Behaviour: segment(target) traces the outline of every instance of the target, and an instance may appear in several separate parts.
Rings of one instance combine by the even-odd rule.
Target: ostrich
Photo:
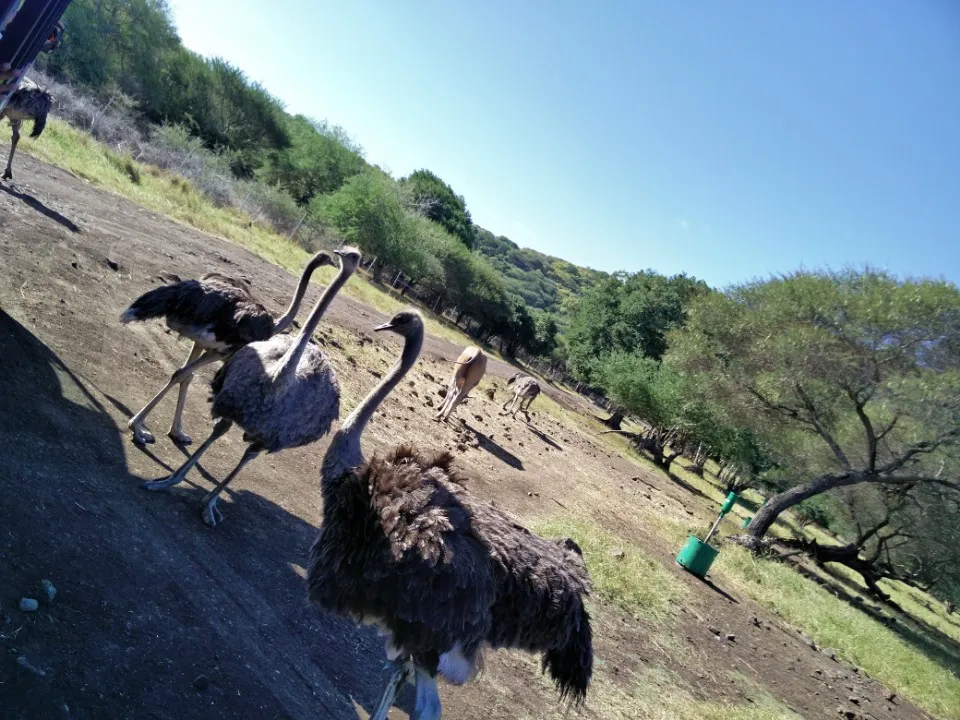
[[[154,436],[143,427],[147,416],[174,386],[179,385],[176,409],[168,435],[180,444],[190,444],[193,440],[182,430],[182,418],[188,387],[196,370],[204,365],[218,361],[248,343],[265,340],[287,329],[296,317],[312,275],[317,268],[335,263],[327,252],[318,252],[306,265],[291,303],[283,316],[275,320],[263,306],[255,300],[246,281],[215,273],[206,274],[199,279],[182,281],[177,276],[171,276],[175,282],[149,291],[137,298],[121,315],[120,320],[124,324],[162,317],[170,328],[194,342],[185,364],[174,372],[167,384],[138,412],[128,421],[135,443],[142,445],[155,442]]]
[[[394,670],[372,720],[384,720],[400,686],[408,680],[417,686],[413,720],[439,719],[441,710],[436,681],[438,673],[454,684],[464,684],[480,670],[484,645],[544,653],[543,664],[562,696],[582,703],[592,674],[592,632],[584,597],[589,593],[589,578],[577,545],[571,540],[551,542],[527,531],[499,510],[472,497],[463,487],[464,478],[452,468],[450,453],[419,450],[404,444],[366,463],[361,448],[362,432],[378,407],[416,361],[423,343],[423,321],[416,311],[403,311],[375,330],[395,332],[405,338],[401,359],[341,425],[326,453],[322,465],[323,523],[311,551],[308,584],[310,599],[324,609],[380,628],[388,636],[387,653]]]
[[[515,383],[513,397],[506,402],[503,406],[504,414],[511,414],[514,418],[518,410],[523,412],[528,422],[530,420],[528,411],[531,404],[541,392],[541,388],[538,382],[533,378],[518,372],[507,381],[508,386]],[[507,405],[510,405],[511,410],[507,410]]]
[[[329,432],[331,425],[339,416],[340,389],[336,375],[320,348],[310,341],[324,313],[337,293],[358,267],[362,255],[355,248],[346,247],[335,252],[340,256],[340,272],[323,293],[298,335],[276,335],[268,340],[250,343],[233,354],[218,370],[211,384],[212,415],[217,420],[209,437],[185,463],[168,478],[143,484],[147,490],[161,490],[181,483],[203,454],[236,422],[243,430],[247,448],[236,467],[203,498],[202,519],[211,528],[223,519],[217,505],[218,496],[249,462],[263,452],[271,453],[312,443]]]
[[[20,138],[20,129],[23,121],[29,119],[33,121],[33,127],[30,138],[38,138],[44,130],[53,99],[51,94],[31,80],[24,78],[19,87],[10,98],[7,104],[0,113],[0,119],[5,118],[9,119],[12,130],[11,147],[6,167],[2,176],[2,180],[13,180],[12,164],[18,142]]]
[[[455,371],[449,385],[445,399],[434,419],[446,421],[456,408],[479,382],[485,373],[487,361],[486,357],[480,348],[475,346],[470,346],[463,351],[454,363]]]

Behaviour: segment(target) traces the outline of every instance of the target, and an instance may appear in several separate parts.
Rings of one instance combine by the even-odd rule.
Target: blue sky
[[[367,158],[400,176],[422,167],[432,169],[464,196],[477,223],[520,244],[603,270],[652,268],[665,273],[688,272],[718,286],[795,269],[870,264],[902,275],[943,277],[960,284],[960,6],[951,0],[805,0],[801,2],[570,2],[566,0],[459,2],[428,0],[330,2],[313,0],[233,1],[227,14],[215,0],[172,0],[175,20],[185,44],[200,54],[224,56],[282,100],[288,109],[343,125],[367,151]]]

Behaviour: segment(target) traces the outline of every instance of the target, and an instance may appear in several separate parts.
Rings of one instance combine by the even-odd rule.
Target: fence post
[[[292,241],[295,237],[301,226],[307,216],[309,211],[306,211],[303,215],[290,234],[288,238]]]

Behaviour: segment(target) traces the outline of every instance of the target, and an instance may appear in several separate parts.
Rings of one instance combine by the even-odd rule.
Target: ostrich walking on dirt
[[[544,652],[543,663],[563,698],[583,701],[591,676],[593,658],[590,620],[583,601],[589,590],[589,578],[578,547],[571,539],[553,543],[530,533],[497,509],[470,496],[448,453],[423,451],[406,444],[366,463],[361,450],[361,434],[374,412],[418,358],[423,340],[423,323],[418,313],[404,310],[376,330],[391,330],[405,338],[401,360],[342,424],[325,455],[322,467],[323,519],[321,531],[312,548],[308,576],[310,599],[326,610],[379,626],[388,639],[387,653],[395,669],[372,720],[384,720],[400,686],[407,680],[416,684],[416,704],[411,720],[433,720],[441,716],[436,674],[457,685],[470,680],[481,667],[483,646]]]
[[[514,384],[514,396],[503,405],[504,414],[511,414],[514,418],[518,410],[523,412],[528,422],[530,420],[528,411],[531,404],[541,392],[541,388],[538,382],[533,378],[522,373],[517,373],[507,381],[508,385]],[[511,409],[507,410],[509,404]]]
[[[319,252],[309,261],[303,272],[291,303],[284,315],[275,321],[269,313],[252,295],[247,282],[215,273],[206,274],[198,280],[181,281],[174,275],[175,283],[150,290],[135,300],[121,316],[121,323],[126,323],[163,317],[170,328],[194,343],[185,364],[173,374],[168,382],[128,423],[136,442],[141,445],[155,442],[154,436],[143,427],[146,417],[175,385],[180,385],[175,413],[168,435],[177,442],[188,444],[193,440],[182,431],[182,418],[188,387],[196,370],[202,366],[221,359],[248,343],[266,340],[288,328],[297,315],[312,274],[318,267],[335,264],[327,252]]]
[[[33,120],[33,127],[30,138],[38,138],[44,130],[53,99],[51,94],[29,79],[24,78],[20,86],[13,94],[6,105],[0,113],[0,119],[5,118],[9,119],[12,130],[11,147],[7,164],[1,179],[12,180],[12,164],[18,142],[20,138],[20,130],[23,120]]]
[[[268,340],[247,345],[228,358],[217,372],[211,385],[212,416],[218,419],[210,436],[184,464],[167,479],[145,483],[144,487],[150,490],[164,489],[180,483],[208,448],[236,423],[243,429],[248,446],[238,464],[203,500],[202,519],[211,528],[223,519],[217,507],[218,496],[249,462],[263,452],[271,453],[312,443],[329,432],[333,422],[339,417],[340,387],[334,371],[317,345],[311,342],[313,334],[334,297],[358,267],[361,256],[353,247],[335,251],[340,257],[340,272],[323,293],[298,335],[276,335]]]
[[[456,369],[448,387],[444,401],[433,419],[446,421],[461,402],[465,400],[470,391],[479,383],[485,373],[487,361],[486,357],[480,348],[476,346],[471,346],[464,349],[454,364]]]

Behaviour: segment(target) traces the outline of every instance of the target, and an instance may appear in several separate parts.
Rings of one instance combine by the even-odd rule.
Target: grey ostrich
[[[139,411],[128,422],[135,442],[141,445],[154,442],[154,436],[143,427],[147,416],[173,387],[179,385],[176,409],[168,435],[177,442],[188,445],[193,440],[182,430],[182,417],[189,385],[196,370],[204,365],[221,360],[232,352],[252,342],[262,341],[284,331],[291,325],[299,310],[312,274],[318,267],[335,264],[327,252],[319,252],[306,264],[293,298],[286,312],[277,320],[252,296],[248,282],[216,273],[209,273],[200,278],[182,281],[175,276],[170,276],[175,282],[148,291],[135,300],[122,314],[120,319],[123,324],[164,317],[167,326],[184,337],[193,340],[193,345],[185,364],[174,372],[167,384]]]
[[[361,448],[362,431],[381,403],[416,361],[423,342],[423,321],[416,311],[403,311],[375,330],[390,330],[405,338],[401,360],[341,425],[325,455],[322,466],[323,523],[311,552],[308,582],[310,599],[325,610],[378,626],[387,637],[387,653],[394,670],[372,720],[384,720],[400,686],[407,680],[416,684],[416,704],[411,720],[439,719],[441,708],[436,679],[438,674],[456,685],[470,680],[481,666],[483,646],[543,652],[543,667],[556,684],[561,697],[583,702],[592,672],[592,632],[584,597],[589,593],[589,578],[577,545],[571,540],[552,542],[532,534],[493,506],[475,499],[463,487],[464,478],[453,467],[450,453],[421,451],[404,444],[366,463]]]
[[[350,247],[335,251],[340,257],[340,272],[323,293],[298,335],[277,335],[267,340],[246,345],[228,358],[217,372],[211,384],[212,415],[217,420],[210,436],[185,463],[168,478],[145,483],[146,490],[161,490],[180,483],[209,447],[236,423],[243,429],[247,448],[236,467],[206,495],[202,502],[202,519],[211,528],[223,519],[217,506],[218,496],[249,462],[263,452],[272,453],[309,444],[326,435],[339,415],[340,388],[336,375],[322,351],[311,340],[320,320],[336,294],[358,267],[361,257],[359,250]]]
[[[5,118],[9,119],[12,130],[11,147],[7,164],[1,179],[12,180],[12,164],[18,142],[20,138],[20,129],[24,120],[33,120],[33,126],[30,137],[38,138],[44,130],[49,112],[52,106],[53,99],[51,94],[31,80],[24,78],[3,109],[0,113],[0,119]]]
[[[509,414],[514,418],[518,410],[523,412],[528,422],[530,420],[528,411],[531,404],[541,392],[541,388],[538,382],[533,378],[527,375],[518,372],[507,381],[508,386],[514,384],[514,393],[512,398],[508,400],[503,406],[504,414]],[[510,405],[510,410],[506,410],[508,405]]]

